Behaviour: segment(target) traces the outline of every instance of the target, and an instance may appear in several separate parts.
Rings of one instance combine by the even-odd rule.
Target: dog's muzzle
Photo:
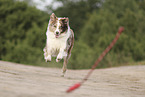
[[[59,33],[58,30],[55,34],[55,37],[58,38],[59,37]]]

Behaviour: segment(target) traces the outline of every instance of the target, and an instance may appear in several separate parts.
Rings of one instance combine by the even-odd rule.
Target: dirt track
[[[92,75],[86,83],[77,90],[69,94],[65,93],[66,89],[70,86],[78,82],[85,76],[88,71],[89,70],[68,70],[66,75],[65,77],[61,77],[61,69],[49,68],[45,68],[29,66],[18,64],[1,61],[0,62],[0,97],[145,97],[145,65],[135,66],[130,66],[113,68],[105,69],[98,69],[94,71]]]

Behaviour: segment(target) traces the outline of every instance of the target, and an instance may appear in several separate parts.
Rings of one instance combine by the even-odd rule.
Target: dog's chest
[[[66,39],[61,38],[63,39],[52,38],[48,38],[48,45],[50,49],[57,49],[55,50],[62,48],[66,48]]]
[[[55,38],[55,36],[54,35],[50,33],[51,34],[47,35],[47,45],[50,50],[52,50],[56,51],[60,49],[61,48],[65,49],[67,45],[67,40],[68,38],[67,37]]]

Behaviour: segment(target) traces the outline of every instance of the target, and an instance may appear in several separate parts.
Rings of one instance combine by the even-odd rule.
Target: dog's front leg
[[[50,61],[49,62],[52,60],[51,59],[51,55],[50,50],[46,47],[43,49],[44,53],[44,57],[46,62]]]
[[[60,48],[59,53],[57,56],[56,61],[57,62],[59,62],[63,57],[64,49]]]

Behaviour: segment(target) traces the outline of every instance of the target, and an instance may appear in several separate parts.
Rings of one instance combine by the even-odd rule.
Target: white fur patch
[[[54,32],[50,32],[48,28],[46,33],[47,37],[47,51],[50,51],[49,53],[51,54],[49,55],[56,56],[57,56],[61,48],[62,49],[66,49],[67,43],[67,41],[71,34],[70,29],[70,27],[68,27],[68,29],[67,33],[63,33],[57,38],[55,37],[55,33]],[[67,56],[67,52],[64,52],[62,56],[65,57]],[[57,26],[57,28],[56,31],[58,28]],[[59,26],[59,23],[58,24]]]

